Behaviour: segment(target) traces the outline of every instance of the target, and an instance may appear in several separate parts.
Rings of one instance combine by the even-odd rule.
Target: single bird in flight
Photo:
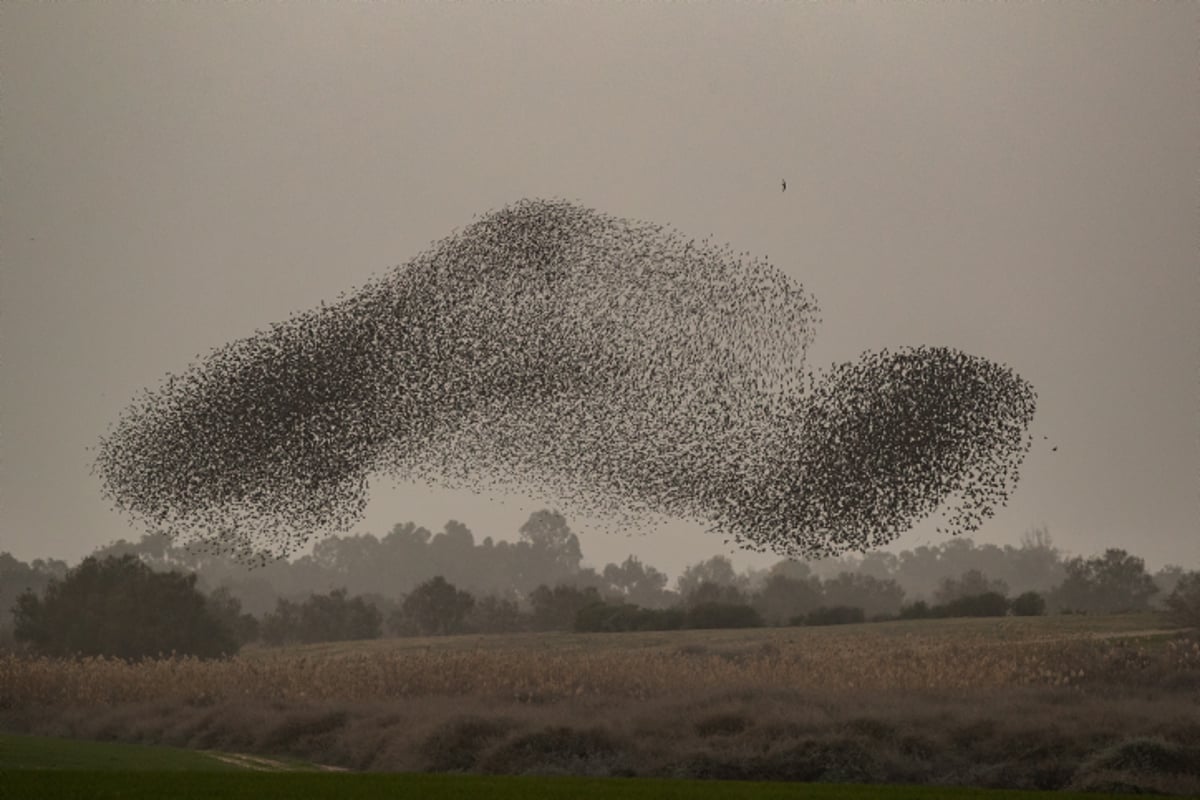
[[[781,182],[782,186],[782,190],[780,190],[785,192],[787,188],[787,183],[785,178]]]

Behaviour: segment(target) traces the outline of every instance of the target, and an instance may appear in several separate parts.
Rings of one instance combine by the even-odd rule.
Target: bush
[[[271,644],[327,642],[379,638],[382,632],[382,614],[376,607],[360,597],[349,598],[345,589],[337,589],[325,595],[312,594],[302,604],[279,598],[276,610],[265,618],[260,627],[260,634],[264,642]]]
[[[757,611],[750,605],[721,603],[702,603],[686,611],[683,618],[683,627],[695,629],[711,629],[759,627],[763,625],[763,620]]]
[[[898,616],[901,619],[925,619],[934,616],[934,612],[926,601],[922,600],[918,600],[908,605],[902,606]]]
[[[1200,627],[1200,571],[1193,571],[1182,575],[1173,590],[1166,600],[1167,616],[1173,622],[1186,627]]]
[[[232,632],[223,625],[196,585],[196,575],[177,572],[155,572],[132,554],[121,557],[88,558],[61,579],[50,579],[41,598],[30,590],[19,596],[14,613],[14,636],[42,654],[54,656],[106,656],[134,660],[173,653],[208,658],[230,655],[239,648]]]
[[[613,604],[600,602],[592,604],[580,610],[576,615],[574,630],[578,632],[607,632],[628,631],[673,630],[683,627],[686,613],[678,609],[649,609],[630,604]]]
[[[1016,616],[1039,616],[1044,614],[1046,609],[1046,602],[1044,597],[1036,591],[1028,591],[1013,599],[1010,604],[1011,612]]]
[[[439,575],[417,586],[404,600],[399,615],[394,615],[390,626],[398,633],[408,632],[406,623],[410,624],[419,635],[446,635],[464,632],[467,615],[472,611],[475,601],[471,594],[454,586]]]
[[[252,614],[242,612],[242,603],[233,595],[228,587],[222,586],[210,593],[207,600],[210,611],[231,634],[239,647],[258,639],[260,623]]]
[[[477,599],[466,618],[465,623],[468,630],[479,633],[509,633],[527,629],[527,619],[521,612],[516,600],[490,595]]]
[[[940,607],[942,611],[942,616],[953,617],[986,617],[1007,616],[1009,604],[1005,596],[997,592],[986,592],[981,594],[961,597]]]
[[[793,624],[799,624],[817,626],[861,623],[865,621],[865,615],[862,608],[845,606],[824,607],[823,606],[798,619],[800,621],[793,620]]]
[[[577,615],[582,609],[602,601],[600,594],[594,587],[579,588],[574,586],[561,584],[551,588],[545,585],[540,585],[531,593],[529,598],[532,608],[532,623],[536,630],[573,630]]]

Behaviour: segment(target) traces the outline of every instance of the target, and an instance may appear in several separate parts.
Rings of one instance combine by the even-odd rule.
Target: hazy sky
[[[1036,441],[1011,504],[973,538],[1015,544],[1024,530],[1045,524],[1062,548],[1085,556],[1120,545],[1158,564],[1200,565],[1200,181],[1199,6],[1193,3],[659,4],[9,4],[0,5],[0,366],[0,552],[76,560],[101,543],[139,535],[103,501],[88,451],[135,394],[225,343],[364,283],[484,212],[524,197],[565,197],[606,213],[658,222],[768,257],[819,297],[824,319],[811,355],[818,368],[885,346],[946,345],[1008,364],[1038,389]],[[482,535],[511,539],[537,500],[497,505],[471,495],[377,485],[361,531],[379,533],[409,519],[437,530],[452,516]],[[607,533],[565,509],[594,565],[633,553],[668,572],[728,548],[693,525],[675,524],[634,539]],[[897,547],[940,541],[929,524],[906,535]],[[734,563],[762,565],[773,559],[746,555]]]

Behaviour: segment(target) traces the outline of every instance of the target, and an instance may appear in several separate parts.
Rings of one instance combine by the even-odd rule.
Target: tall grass
[[[196,747],[291,757],[356,769],[926,783],[1022,788],[1140,789],[1200,795],[1200,740],[1200,641],[1181,634],[1105,640],[1083,629],[1051,636],[1038,626],[969,626],[855,626],[841,631],[784,629],[703,634],[559,636],[445,640],[439,648],[420,648],[404,642],[253,652],[223,662],[170,658],[133,663],[101,659],[59,660],[0,656],[0,730]]]
[[[1193,641],[1134,643],[1077,637],[1058,640],[998,641],[978,634],[949,638],[911,634],[882,644],[873,637],[857,635],[789,638],[764,634],[758,643],[712,649],[702,644],[673,649],[532,651],[524,649],[393,651],[347,649],[327,655],[269,653],[220,661],[168,658],[133,663],[101,658],[70,660],[0,655],[0,710],[37,704],[104,705],[156,699],[202,702],[237,699],[366,701],[371,699],[436,695],[479,695],[542,700],[583,695],[646,698],[666,694],[685,694],[723,689],[928,690],[1046,686],[1088,687],[1095,684],[1162,682],[1200,686],[1200,643]]]

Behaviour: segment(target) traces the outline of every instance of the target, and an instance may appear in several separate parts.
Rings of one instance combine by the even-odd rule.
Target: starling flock
[[[146,527],[250,561],[288,555],[316,536],[348,530],[362,517],[372,476],[484,491],[515,488],[582,513],[666,515],[696,521],[748,548],[803,558],[879,547],[942,508],[951,533],[974,530],[1008,498],[1027,449],[1036,396],[1030,385],[1005,367],[948,348],[922,347],[873,352],[816,376],[804,366],[820,313],[811,294],[765,261],[649,224],[605,215],[565,201],[525,200],[488,214],[365,287],[221,348],[131,403],[100,443],[96,468],[115,507]]]

